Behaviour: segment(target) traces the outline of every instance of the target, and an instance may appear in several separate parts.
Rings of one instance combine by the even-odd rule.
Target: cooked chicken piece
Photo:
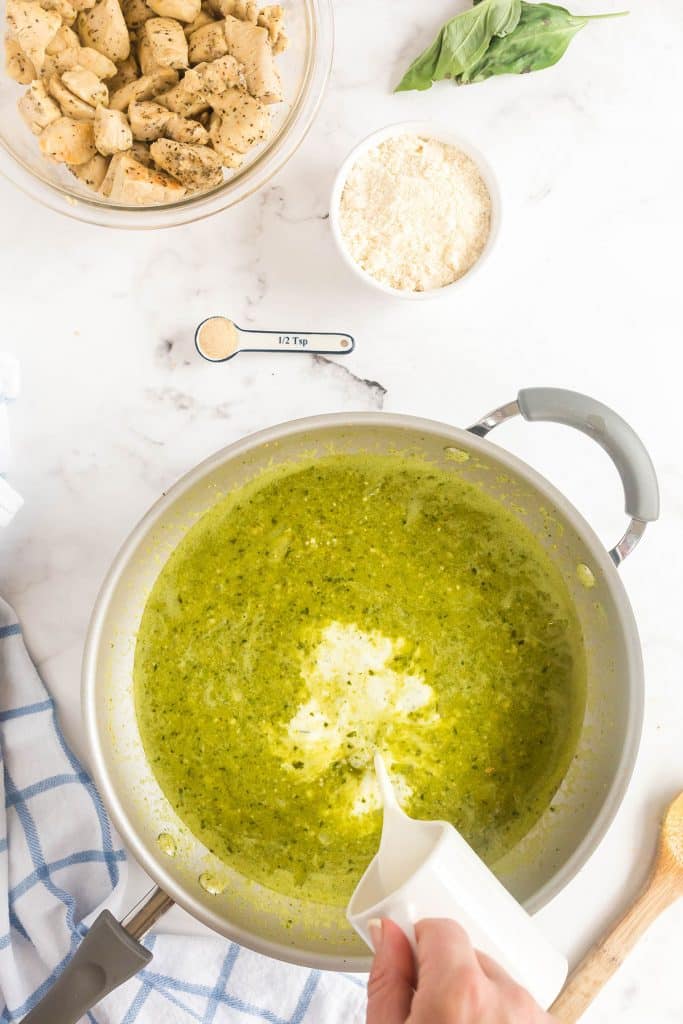
[[[116,74],[113,79],[109,82],[110,96],[140,77],[140,73],[135,56],[131,53],[125,61],[121,62],[116,65]]]
[[[162,137],[171,114],[166,108],[153,101],[134,101],[129,105],[128,112],[133,138],[138,141],[150,142]]]
[[[166,139],[160,139],[151,144],[150,151],[156,164],[189,188],[208,188],[221,184],[223,180],[223,172],[219,155],[206,146],[189,145]]]
[[[8,28],[21,50],[32,63],[37,73],[42,71],[47,46],[61,26],[61,19],[56,13],[43,10],[35,0],[7,0],[6,17]]]
[[[8,75],[19,84],[28,85],[38,76],[32,62],[23,51],[16,39],[6,36],[5,39],[5,69]]]
[[[243,162],[244,156],[222,142],[221,129],[222,115],[216,112],[211,112],[210,118],[209,135],[211,144],[220,157],[224,167],[235,169],[239,167]]]
[[[81,47],[78,53],[77,66],[93,73],[100,79],[104,80],[114,78],[117,74],[117,66],[107,57],[91,47]]]
[[[96,153],[92,124],[66,117],[60,117],[45,128],[39,138],[39,146],[44,156],[56,162],[66,163],[72,165],[81,165],[90,160]]]
[[[112,183],[118,167],[125,159],[131,157],[131,153],[119,153],[110,158],[108,168],[99,190],[101,194],[108,197],[110,195]]]
[[[275,42],[272,46],[273,54],[277,56],[285,52],[289,45],[289,37],[283,29],[279,34]]]
[[[175,141],[189,144],[205,146],[209,144],[209,135],[206,129],[196,120],[184,118],[177,114],[166,111],[168,115],[163,135],[168,138]]]
[[[152,52],[151,45],[144,32],[142,32],[137,47],[137,57],[140,68],[143,75],[149,75],[161,70],[160,66],[157,64]]]
[[[73,70],[77,65],[77,61],[76,52],[69,50],[65,50],[58,54],[46,54],[42,71],[42,78],[48,79],[54,76],[60,76],[64,71]]]
[[[99,153],[104,156],[111,156],[119,152],[125,151],[131,148],[133,140],[133,134],[128,120],[123,112],[109,109],[103,106],[96,108],[94,123],[94,138],[96,147]]]
[[[122,11],[128,28],[132,31],[138,30],[148,20],[154,16],[154,12],[145,0],[122,0]]]
[[[261,9],[258,15],[257,24],[262,27],[267,29],[271,46],[275,47],[276,43],[283,32],[285,15],[284,8],[279,4],[267,6]]]
[[[205,91],[212,93],[221,93],[234,87],[245,88],[245,80],[242,68],[231,55],[226,55],[215,60],[198,64],[193,70]]]
[[[224,17],[231,16],[250,23],[256,24],[258,16],[258,8],[257,3],[252,0],[209,0],[209,4],[216,12]]]
[[[189,64],[196,64],[201,62],[212,61],[227,54],[228,48],[225,33],[225,22],[221,20],[210,23],[194,32],[189,38]]]
[[[81,48],[79,38],[72,29],[63,25],[57,32],[46,49],[46,54],[42,71],[43,77],[50,77],[55,74],[60,75],[65,71],[73,70],[78,64]]]
[[[149,0],[150,5],[157,15],[168,18],[175,19],[181,22],[189,23],[195,20],[198,16],[201,10],[201,0]]]
[[[159,68],[168,68],[183,69],[188,67],[188,44],[182,28],[179,22],[169,18],[156,17],[145,22],[142,31],[149,44],[150,52],[150,57]]]
[[[270,117],[267,107],[248,93],[238,89],[231,89],[219,95],[209,95],[209,103],[220,118],[220,125],[215,128],[212,118],[212,142],[216,137],[220,143],[216,147],[221,153],[227,149],[243,154],[259,142],[268,137],[271,128]]]
[[[64,84],[73,94],[85,102],[95,107],[99,105],[108,106],[109,100],[109,94],[107,86],[91,71],[82,68],[78,68],[71,71],[64,72],[61,77]]]
[[[147,167],[153,167],[154,165],[149,149],[149,144],[134,140],[130,152],[133,157],[140,163]]]
[[[130,41],[128,29],[118,0],[99,0],[92,9],[80,13],[77,20],[78,33],[83,45],[92,47],[116,63],[126,59],[130,52]]]
[[[99,190],[106,175],[109,164],[109,158],[97,153],[93,157],[84,164],[76,165],[71,165],[69,169],[73,175],[87,186],[95,191]]]
[[[244,67],[247,89],[252,95],[266,103],[274,103],[282,101],[282,91],[280,78],[269,41],[267,29],[228,16],[225,21],[225,30],[229,53]]]
[[[95,108],[70,91],[59,76],[54,75],[47,79],[47,88],[52,97],[57,101],[64,116],[79,121],[92,121],[94,118]]]
[[[59,16],[63,24],[70,27],[76,19],[77,12],[69,0],[38,0],[39,4],[44,10],[53,12]]]
[[[183,78],[176,86],[165,93],[156,96],[157,102],[183,117],[195,117],[209,108],[208,94],[221,92],[230,87],[242,85],[244,81],[240,67],[232,57],[226,56],[209,63],[205,62],[186,72]]]
[[[175,85],[178,81],[178,76],[176,71],[169,69],[165,69],[150,75],[147,75],[130,82],[114,92],[110,98],[110,108],[125,111],[133,100],[146,100],[154,98],[165,89]]]
[[[193,33],[215,21],[212,13],[203,7],[202,7],[198,15],[193,21],[188,24],[184,25],[184,32],[189,41]]]
[[[258,6],[255,0],[235,0],[234,9],[234,16],[242,20],[255,24],[257,23],[258,11]]]
[[[162,172],[145,166],[126,152],[113,157],[100,191],[114,201],[132,205],[146,205],[164,203],[182,198],[186,190],[180,183]]]
[[[46,54],[55,56],[70,50],[76,56],[81,48],[80,40],[74,30],[67,26],[62,26],[56,33],[46,48]]]
[[[45,127],[62,116],[59,107],[47,93],[42,80],[34,80],[18,101],[18,109],[21,116],[34,134],[40,135]]]
[[[158,94],[155,98],[157,102],[164,106],[170,111],[177,113],[184,117],[193,117],[208,108],[208,104],[202,84],[195,71],[191,69],[186,72],[182,80],[168,91]]]

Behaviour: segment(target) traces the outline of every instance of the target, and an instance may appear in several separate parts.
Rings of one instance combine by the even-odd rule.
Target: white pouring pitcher
[[[424,918],[452,918],[466,930],[474,947],[496,960],[514,980],[527,989],[541,1007],[547,1010],[563,987],[568,971],[567,959],[549,943],[530,916],[510,894],[452,825],[438,821],[418,821],[407,816],[399,806],[381,754],[375,755],[375,767],[383,799],[384,815],[380,847],[354,892],[347,909],[347,919],[368,945],[372,947],[368,924],[375,918],[389,918],[401,927],[415,951],[415,923]]]

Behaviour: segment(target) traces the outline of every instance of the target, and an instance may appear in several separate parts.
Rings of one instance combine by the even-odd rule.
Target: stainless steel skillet
[[[142,906],[122,924],[106,913],[99,917],[59,981],[26,1020],[32,1024],[75,1024],[88,1008],[146,964],[151,956],[137,940],[174,901],[218,933],[269,956],[330,970],[368,970],[369,956],[339,910],[286,899],[227,870],[188,831],[163,796],[146,761],[137,728],[132,691],[132,663],[137,629],[149,590],[169,553],[197,518],[222,496],[273,464],[329,451],[414,451],[478,484],[515,513],[538,537],[565,577],[581,624],[588,668],[587,710],[576,758],[553,802],[554,813],[546,813],[516,848],[495,867],[512,893],[533,913],[559,892],[587,860],[604,835],[624,795],[634,764],[642,726],[643,678],[641,651],[635,621],[617,569],[659,513],[657,480],[651,461],[637,435],[615,412],[589,397],[559,389],[537,388],[521,391],[516,400],[494,411],[467,430],[408,416],[380,413],[335,414],[290,422],[252,435],[215,454],[176,483],[146,514],[119,552],[99,594],[89,629],[83,664],[84,714],[95,780],[127,847],[158,885]],[[629,524],[623,536],[608,553],[581,514],[539,473],[486,438],[491,430],[516,414],[528,420],[561,422],[588,434],[610,454],[621,476]],[[226,883],[222,894],[210,894],[197,880],[206,871],[216,872]],[[178,856],[169,857],[157,842],[161,833],[172,835]]]

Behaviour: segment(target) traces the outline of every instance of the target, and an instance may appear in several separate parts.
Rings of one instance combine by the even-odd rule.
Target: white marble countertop
[[[458,3],[435,0],[424,15],[408,0],[337,3],[337,49],[332,83],[312,132],[290,164],[264,191],[214,219],[170,232],[122,234],[85,226],[44,210],[0,181],[3,239],[0,280],[3,348],[20,356],[24,391],[11,414],[16,456],[11,479],[27,500],[21,514],[0,537],[0,591],[16,606],[31,650],[57,700],[67,735],[79,753],[85,748],[79,709],[79,667],[89,611],[107,566],[130,528],[165,487],[207,454],[255,429],[304,414],[355,409],[394,409],[466,425],[528,385],[545,384],[584,390],[613,406],[633,424],[649,447],[660,475],[664,515],[622,570],[645,648],[647,698],[644,737],[634,780],[611,831],[583,871],[540,916],[550,935],[575,960],[636,891],[646,875],[659,812],[683,783],[681,748],[683,635],[680,626],[683,513],[680,428],[681,260],[683,141],[680,131],[680,100],[683,93],[683,23],[675,0],[635,4],[631,17],[588,26],[555,69],[521,78],[505,77],[463,90],[444,85],[424,94],[390,95],[400,71]],[[487,268],[448,300],[411,304],[378,295],[349,273],[335,251],[326,218],[333,173],[352,144],[373,129],[407,117],[439,119],[486,153],[500,178],[504,210],[501,236]],[[587,439],[562,428],[514,423],[494,436],[556,482],[611,545],[624,527],[619,479],[606,456]],[[679,902],[655,925],[585,1018],[587,1024],[673,1024],[683,1019],[683,992],[679,978],[683,907]],[[195,357],[192,330],[201,317],[225,311],[246,327],[348,331],[357,337],[357,351],[334,364],[300,356],[241,356],[230,364],[212,367]],[[184,929],[190,920],[174,910],[169,926]],[[611,0],[591,7],[617,9]]]

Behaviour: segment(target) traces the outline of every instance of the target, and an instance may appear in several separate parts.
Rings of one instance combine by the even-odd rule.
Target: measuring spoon
[[[350,353],[355,347],[354,338],[349,334],[330,332],[289,333],[274,331],[244,330],[226,317],[212,316],[199,323],[195,333],[195,347],[203,358],[211,362],[226,362],[240,352],[300,352],[341,355]]]

